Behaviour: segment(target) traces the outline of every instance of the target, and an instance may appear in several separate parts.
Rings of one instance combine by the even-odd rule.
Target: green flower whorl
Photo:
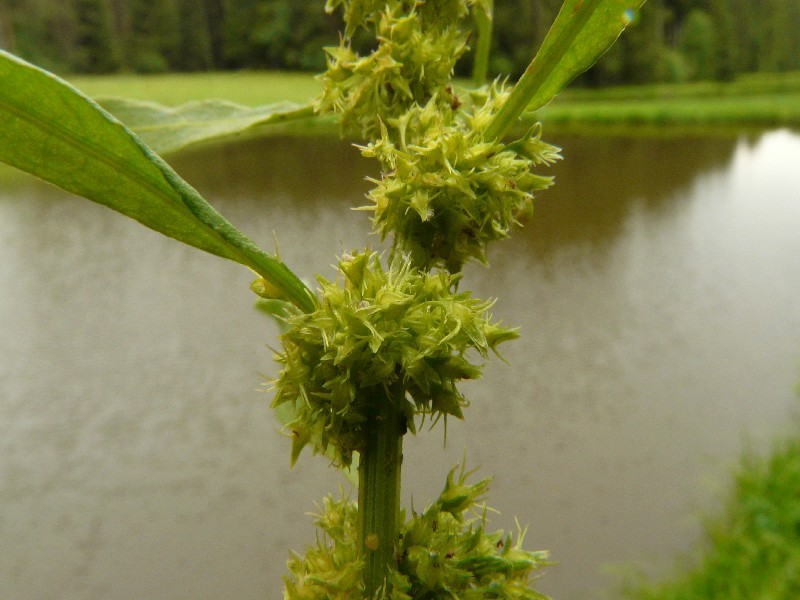
[[[342,131],[370,140],[380,136],[380,122],[399,115],[415,105],[426,104],[434,95],[447,104],[454,102],[448,84],[456,63],[467,50],[468,32],[462,23],[476,0],[381,0],[329,0],[326,9],[331,11],[341,4],[346,24],[345,35],[338,46],[326,48],[328,68],[321,78],[325,90],[315,104],[318,112],[339,114]],[[374,28],[378,46],[368,56],[360,56],[351,46],[351,37],[360,26]]]
[[[398,565],[388,573],[392,591],[380,590],[374,600],[411,600],[418,598],[433,600],[483,600],[490,598],[509,600],[548,600],[545,596],[531,588],[538,571],[548,564],[548,553],[543,551],[527,551],[523,549],[524,531],[518,531],[516,536],[499,531],[487,531],[487,507],[481,502],[489,487],[488,478],[471,484],[466,480],[470,474],[453,470],[448,475],[446,484],[438,499],[421,513],[414,513],[401,527],[398,546]],[[340,500],[327,496],[315,522],[324,534],[304,557],[294,553],[288,564],[291,575],[286,578],[285,600],[347,600],[364,597],[360,578],[361,564],[357,550],[356,506],[345,497]]]
[[[559,149],[540,140],[541,126],[532,127],[520,140],[510,144],[484,139],[483,131],[507,94],[496,85],[488,89],[468,94],[460,111],[439,111],[434,98],[424,107],[413,107],[401,117],[389,120],[379,140],[361,148],[364,156],[377,158],[381,162],[383,175],[369,195],[374,205],[361,208],[374,212],[373,225],[384,239],[393,232],[395,250],[409,253],[415,263],[424,268],[443,267],[457,273],[470,257],[486,263],[486,248],[489,242],[507,238],[513,225],[521,224],[533,211],[533,192],[549,187],[553,178],[533,173],[534,167],[559,159]]]
[[[333,449],[334,464],[350,465],[353,451],[362,449],[376,399],[386,400],[385,389],[400,382],[406,392],[400,412],[405,415],[407,425],[413,432],[415,414],[437,417],[450,415],[461,418],[466,400],[456,387],[458,380],[479,378],[482,368],[469,360],[467,353],[471,349],[483,358],[500,343],[518,336],[516,331],[491,323],[488,311],[493,302],[471,298],[469,294],[454,291],[460,278],[456,273],[416,271],[404,260],[394,260],[388,270],[384,270],[376,253],[367,251],[343,257],[339,262],[340,280],[332,283],[319,276],[319,308],[311,314],[296,312],[287,317],[289,328],[282,336],[283,352],[275,356],[283,368],[274,384],[276,389],[273,408],[290,402],[294,409],[294,420],[287,425],[293,436],[292,458],[294,462],[305,445],[311,445],[315,453]]]

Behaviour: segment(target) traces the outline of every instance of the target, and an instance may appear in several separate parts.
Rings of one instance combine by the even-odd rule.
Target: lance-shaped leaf
[[[306,286],[276,257],[263,251],[219,214],[187,183],[160,158],[119,121],[64,81],[5,52],[0,51],[0,160],[69,191],[114,209],[163,234],[213,254],[244,264],[263,277],[277,295],[289,300],[304,310],[312,310],[315,303]]]
[[[266,128],[277,129],[275,125],[290,123],[296,120],[313,118],[314,112],[310,105],[302,105],[289,102],[281,102],[255,107],[248,107],[221,100],[209,100],[192,102],[176,107],[170,107],[148,102],[116,98],[98,99],[101,105],[137,134],[151,149],[160,154],[172,153],[194,144],[223,140],[231,137],[265,132]]]
[[[486,139],[497,139],[503,135],[524,110],[536,110],[547,103],[578,75],[588,69],[611,46],[621,33],[633,20],[645,0],[565,0],[558,15],[536,55],[512,91],[506,102],[485,131]]]

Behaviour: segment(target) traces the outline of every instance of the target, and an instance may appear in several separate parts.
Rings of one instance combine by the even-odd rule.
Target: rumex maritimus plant
[[[222,102],[194,104],[176,109],[125,101],[107,102],[108,112],[59,79],[4,52],[0,53],[0,160],[116,210],[178,240],[249,267],[258,275],[252,290],[279,307],[285,325],[274,404],[292,413],[285,418],[295,461],[304,447],[327,455],[335,466],[351,466],[358,454],[358,503],[327,498],[316,521],[324,534],[306,555],[291,558],[284,594],[286,598],[538,598],[529,581],[533,572],[545,564],[546,554],[522,550],[522,532],[515,537],[486,531],[485,480],[470,484],[465,470],[451,472],[440,497],[421,513],[406,516],[399,503],[403,437],[425,418],[461,417],[465,401],[456,383],[480,376],[482,360],[518,333],[490,319],[491,301],[476,299],[461,289],[461,267],[470,259],[486,262],[488,243],[504,238],[531,214],[533,193],[551,182],[535,170],[557,158],[557,150],[541,141],[538,125],[513,136],[521,112],[542,106],[576,75],[590,66],[629,22],[643,0],[567,0],[529,69],[512,88],[501,83],[461,90],[451,80],[454,64],[470,47],[473,26],[478,30],[475,81],[483,81],[492,6],[488,0],[330,0],[328,9],[343,9],[346,26],[339,46],[327,50],[329,59],[322,96],[309,106],[280,104],[250,109]],[[267,131],[272,124],[331,116],[338,118],[344,133],[361,139],[361,152],[380,161],[381,173],[364,209],[372,213],[374,227],[390,245],[386,253],[359,249],[339,258],[337,280],[320,278],[314,292],[276,256],[260,249],[218,213],[157,154],[242,132]],[[349,39],[360,27],[375,32],[377,46],[363,57],[352,51]],[[112,113],[124,117],[134,131],[122,124]]]

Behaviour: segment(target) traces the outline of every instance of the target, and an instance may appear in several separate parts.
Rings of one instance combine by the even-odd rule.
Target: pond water
[[[509,364],[491,361],[483,381],[465,386],[472,403],[463,422],[449,421],[445,448],[441,430],[423,432],[405,442],[404,499],[421,508],[439,491],[449,468],[465,456],[481,475],[494,475],[492,525],[514,529],[514,516],[528,526],[527,547],[549,549],[559,565],[548,568],[538,587],[558,600],[614,597],[615,574],[629,564],[663,575],[697,538],[701,515],[717,506],[743,448],[765,452],[774,436],[791,429],[800,359],[800,137],[786,130],[737,139],[556,138],[565,149],[555,188],[540,195],[533,224],[490,252],[491,270],[471,265],[464,281],[480,297],[499,296],[494,316],[521,328],[522,338],[502,349]],[[306,455],[290,470],[288,441],[275,428],[263,382],[275,373],[269,346],[277,344],[274,324],[254,310],[248,270],[173,242],[107,210],[28,179],[5,177],[0,190],[0,597],[34,599],[278,599],[288,548],[300,550],[315,537],[307,512],[342,481],[323,459]],[[278,245],[286,263],[310,279],[315,272],[331,275],[335,254],[378,241],[367,235],[366,214],[346,209],[363,202],[364,174],[373,168],[346,144],[327,140],[274,140],[199,150],[173,159],[176,169],[263,247]]]

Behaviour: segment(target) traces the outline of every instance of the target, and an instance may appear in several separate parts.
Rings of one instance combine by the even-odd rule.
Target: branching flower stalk
[[[460,418],[466,401],[455,385],[461,380],[478,378],[482,368],[469,359],[470,350],[483,359],[502,342],[517,337],[517,331],[492,323],[488,312],[492,303],[472,298],[468,292],[454,292],[462,276],[458,273],[419,270],[405,260],[395,260],[384,270],[377,252],[365,252],[340,258],[338,281],[329,281],[319,276],[319,308],[310,314],[295,309],[286,319],[289,328],[282,338],[284,351],[278,358],[283,367],[276,382],[275,407],[288,403],[294,407],[295,419],[290,425],[293,439],[292,457],[295,461],[305,446],[331,457],[335,465],[348,466],[359,452],[359,538],[365,565],[365,579],[374,583],[376,591],[384,582],[387,566],[394,562],[397,533],[400,522],[399,489],[402,437],[408,429],[415,430],[416,415],[428,415],[434,419],[450,416]]]
[[[483,360],[518,333],[491,320],[491,304],[460,289],[462,266],[471,259],[486,263],[488,243],[508,237],[510,230],[530,217],[534,193],[552,182],[534,170],[559,158],[558,149],[541,141],[539,125],[508,143],[522,111],[542,107],[611,45],[645,0],[566,0],[538,53],[518,83],[509,91],[502,82],[460,91],[450,80],[456,63],[473,44],[477,45],[473,73],[476,84],[485,80],[491,27],[492,0],[328,0],[327,10],[342,9],[346,25],[339,46],[329,49],[323,92],[313,107],[274,105],[252,109],[219,102],[173,109],[128,101],[112,103],[130,127],[59,78],[0,49],[0,160],[120,213],[181,242],[248,267],[259,276],[252,286],[285,321],[274,405],[289,414],[293,463],[305,447],[329,457],[335,466],[350,467],[360,455],[358,500],[326,498],[316,521],[322,535],[305,556],[293,555],[283,597],[293,600],[462,600],[543,598],[531,586],[531,576],[546,563],[546,554],[522,549],[523,530],[516,537],[487,532],[486,480],[470,483],[466,471],[452,470],[438,499],[421,513],[405,514],[399,504],[403,436],[423,419],[462,418],[466,400],[457,388],[459,381],[480,377]],[[392,243],[387,253],[359,249],[339,258],[337,279],[319,278],[315,293],[275,255],[262,250],[214,209],[158,155],[195,143],[240,134],[254,126],[306,118],[312,110],[320,116],[337,115],[344,134],[359,138],[363,155],[379,160],[382,173],[362,210],[370,211],[376,233]],[[375,34],[376,48],[362,57],[352,48],[352,36],[362,28]]]
[[[342,8],[346,25],[339,47],[327,49],[329,62],[317,111],[339,114],[343,133],[367,139],[361,153],[380,161],[382,174],[369,196],[375,231],[392,241],[386,269],[379,254],[364,250],[340,258],[338,282],[319,278],[318,310],[308,314],[296,311],[288,317],[274,406],[290,403],[296,416],[289,426],[293,439],[293,462],[305,446],[332,457],[335,465],[349,466],[356,452],[360,455],[357,511],[328,499],[319,524],[330,539],[305,559],[293,559],[285,597],[292,599],[343,597],[386,598],[537,598],[528,581],[531,572],[544,564],[546,554],[526,552],[510,538],[485,533],[485,506],[477,521],[464,515],[475,509],[489,482],[468,485],[464,472],[456,481],[452,472],[439,502],[405,524],[400,505],[400,472],[403,434],[414,429],[419,416],[462,418],[466,401],[455,385],[461,380],[479,378],[482,365],[470,361],[471,354],[483,360],[502,342],[518,337],[516,331],[492,322],[488,311],[492,304],[458,291],[463,264],[471,258],[486,263],[488,242],[507,238],[511,229],[531,216],[533,193],[550,185],[552,180],[533,171],[559,158],[558,149],[541,141],[538,125],[510,145],[485,133],[510,95],[500,82],[474,90],[457,91],[450,81],[455,63],[467,50],[471,23],[482,24],[481,38],[488,36],[492,3],[477,0],[415,1],[330,0],[328,9]],[[379,45],[368,56],[359,56],[351,47],[350,38],[360,28],[373,28]],[[345,554],[358,563],[361,578],[332,576],[328,565],[343,563]],[[324,524],[348,522],[347,533]],[[328,548],[325,570],[316,568]],[[442,549],[430,549],[432,537]]]

